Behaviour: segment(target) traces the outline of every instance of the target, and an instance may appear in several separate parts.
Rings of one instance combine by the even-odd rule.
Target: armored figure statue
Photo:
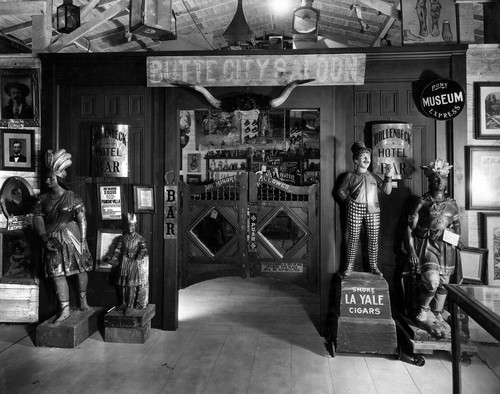
[[[450,327],[443,314],[447,292],[443,285],[450,282],[450,278],[455,272],[458,263],[457,250],[462,245],[459,239],[460,230],[459,211],[456,201],[447,194],[447,179],[451,165],[440,158],[426,166],[421,166],[428,179],[429,191],[419,198],[415,206],[411,208],[405,240],[408,251],[408,259],[413,271],[418,277],[416,293],[416,300],[419,304],[412,317],[416,325],[437,337],[446,337],[450,332]]]
[[[121,290],[121,301],[115,310],[120,311],[124,311],[124,315],[132,315],[134,309],[143,309],[147,307],[148,303],[148,295],[149,287],[148,283],[149,261],[147,248],[145,240],[141,235],[136,232],[137,219],[135,214],[128,214],[128,232],[121,236],[117,242],[115,249],[109,263],[116,267],[116,284]]]
[[[356,253],[359,241],[361,227],[364,221],[367,227],[368,243],[368,254],[370,269],[373,274],[383,276],[377,265],[380,222],[380,207],[378,197],[378,188],[386,194],[390,194],[392,190],[392,178],[393,170],[392,166],[386,166],[384,180],[367,169],[371,163],[371,149],[367,148],[363,142],[355,142],[351,148],[355,165],[355,171],[347,174],[342,181],[339,187],[338,194],[341,200],[346,201],[347,207],[347,266],[341,275],[346,276],[352,275]]]
[[[86,239],[87,225],[84,205],[80,197],[70,190],[65,181],[67,175],[65,169],[72,165],[71,155],[62,148],[54,153],[51,149],[47,151],[46,160],[48,171],[45,183],[50,190],[40,196],[33,210],[33,225],[36,232],[41,238],[43,243],[43,258],[46,276],[53,279],[61,311],[60,315],[55,319],[54,323],[62,322],[70,316],[69,286],[66,277],[76,275],[78,280],[79,304],[80,311],[89,309],[86,297],[88,278],[87,272],[92,270],[93,263]]]

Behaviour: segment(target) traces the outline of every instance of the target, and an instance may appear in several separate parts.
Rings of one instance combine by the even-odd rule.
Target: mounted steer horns
[[[203,86],[179,81],[172,82],[171,84],[177,86],[195,90],[202,94],[205,98],[212,106],[225,112],[232,112],[236,110],[246,111],[254,109],[267,110],[278,107],[284,103],[294,88],[302,84],[314,81],[314,79],[294,80],[287,85],[279,96],[273,99],[263,95],[248,93],[244,93],[240,95],[219,100],[216,98]]]

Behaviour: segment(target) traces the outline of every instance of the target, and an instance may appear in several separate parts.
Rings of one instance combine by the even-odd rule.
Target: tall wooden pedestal
[[[354,272],[352,276],[344,278],[337,274],[335,282],[336,290],[335,296],[336,300],[336,314],[333,331],[335,348],[336,352],[364,353],[385,354],[394,355],[398,353],[396,328],[396,324],[392,317],[388,287],[386,280],[382,277],[377,276],[370,273]]]
[[[104,319],[105,331],[105,342],[132,343],[145,343],[150,336],[151,320],[155,315],[155,304],[148,304],[146,308],[141,310],[134,310],[133,315],[129,316],[123,315],[123,311],[118,312],[114,308],[107,313],[106,314]]]
[[[71,314],[69,318],[59,323],[53,323],[58,315],[54,316],[37,326],[36,333],[36,346],[67,348],[75,348],[81,343],[95,332],[98,328],[98,320],[103,311],[103,307],[92,307],[86,311],[81,311],[76,308],[71,308]]]

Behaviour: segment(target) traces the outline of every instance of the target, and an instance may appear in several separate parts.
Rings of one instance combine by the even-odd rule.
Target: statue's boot
[[[376,263],[370,263],[370,267],[371,273],[378,276],[383,277],[383,275],[381,271],[378,268]]]
[[[126,309],[126,305],[125,303],[121,303],[120,305],[116,307],[116,311],[122,311]]]
[[[61,312],[59,316],[54,320],[54,324],[60,323],[61,322],[69,318],[70,314],[70,305],[69,301],[60,301]]]
[[[451,328],[450,326],[443,317],[441,311],[433,311],[434,314],[436,319],[436,324],[440,326],[441,332],[442,337],[449,337],[451,332]]]
[[[354,267],[354,263],[352,262],[348,264],[346,268],[341,274],[342,276],[347,277],[351,276],[353,273]]]

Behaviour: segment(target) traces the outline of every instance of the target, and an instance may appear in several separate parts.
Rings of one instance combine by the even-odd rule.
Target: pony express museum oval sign
[[[428,116],[438,120],[446,120],[451,119],[459,115],[465,106],[466,98],[465,91],[459,83],[450,79],[439,79],[427,85],[422,92],[421,97],[421,106],[424,113]]]

